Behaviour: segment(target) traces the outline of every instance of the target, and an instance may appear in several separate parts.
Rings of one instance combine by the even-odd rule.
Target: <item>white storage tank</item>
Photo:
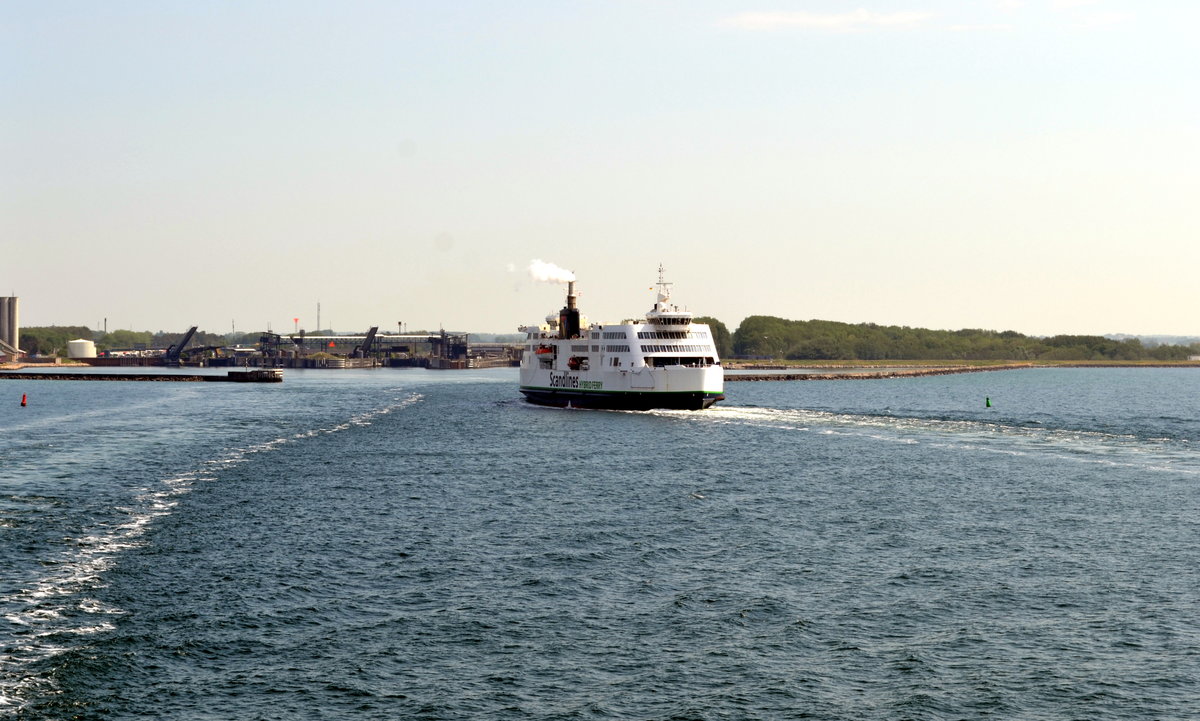
[[[97,358],[95,343],[92,340],[76,339],[68,342],[68,357],[72,359]]]

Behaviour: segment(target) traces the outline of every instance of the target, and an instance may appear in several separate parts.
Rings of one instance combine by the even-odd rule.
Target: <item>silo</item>
[[[0,343],[6,344],[14,349],[18,348],[19,338],[19,297],[0,297]]]
[[[12,298],[8,297],[0,297],[0,343],[10,344],[9,315],[9,305]]]
[[[83,339],[76,339],[68,342],[68,358],[74,359],[97,358],[97,353],[94,341]]]

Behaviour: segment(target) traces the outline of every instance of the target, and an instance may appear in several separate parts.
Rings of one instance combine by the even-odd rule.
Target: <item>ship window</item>
[[[672,331],[639,331],[637,335],[639,339],[652,339],[656,340],[669,339],[708,339],[708,334],[704,332]]]
[[[701,356],[674,356],[668,357],[658,356],[646,357],[647,364],[656,367],[673,366],[696,367],[706,367],[714,365],[714,358]]]
[[[623,331],[606,331],[602,334],[604,339],[623,339],[627,338],[627,334]]]
[[[667,353],[690,352],[704,352],[711,349],[708,345],[689,344],[667,345],[641,345],[641,351],[645,353]]]
[[[571,352],[588,352],[590,346],[586,345],[571,345]]]
[[[630,345],[605,345],[605,352],[610,353],[630,353]]]

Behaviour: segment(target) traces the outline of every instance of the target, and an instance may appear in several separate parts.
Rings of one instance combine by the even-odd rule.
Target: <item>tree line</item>
[[[1010,330],[1000,332],[982,329],[936,330],[903,326],[882,326],[871,323],[853,324],[820,320],[798,321],[769,316],[751,316],[744,319],[732,337],[731,356],[796,360],[857,360],[880,361],[907,360],[1099,361],[1179,361],[1200,353],[1200,344],[1146,346],[1137,337],[1118,340],[1092,335],[1058,335],[1044,338],[1026,335]]]

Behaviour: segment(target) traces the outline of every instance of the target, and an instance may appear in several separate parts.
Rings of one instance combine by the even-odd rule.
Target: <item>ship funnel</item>
[[[577,307],[574,281],[569,281],[566,305],[560,312],[559,321],[559,337],[563,339],[577,338],[580,333],[580,314]]]

